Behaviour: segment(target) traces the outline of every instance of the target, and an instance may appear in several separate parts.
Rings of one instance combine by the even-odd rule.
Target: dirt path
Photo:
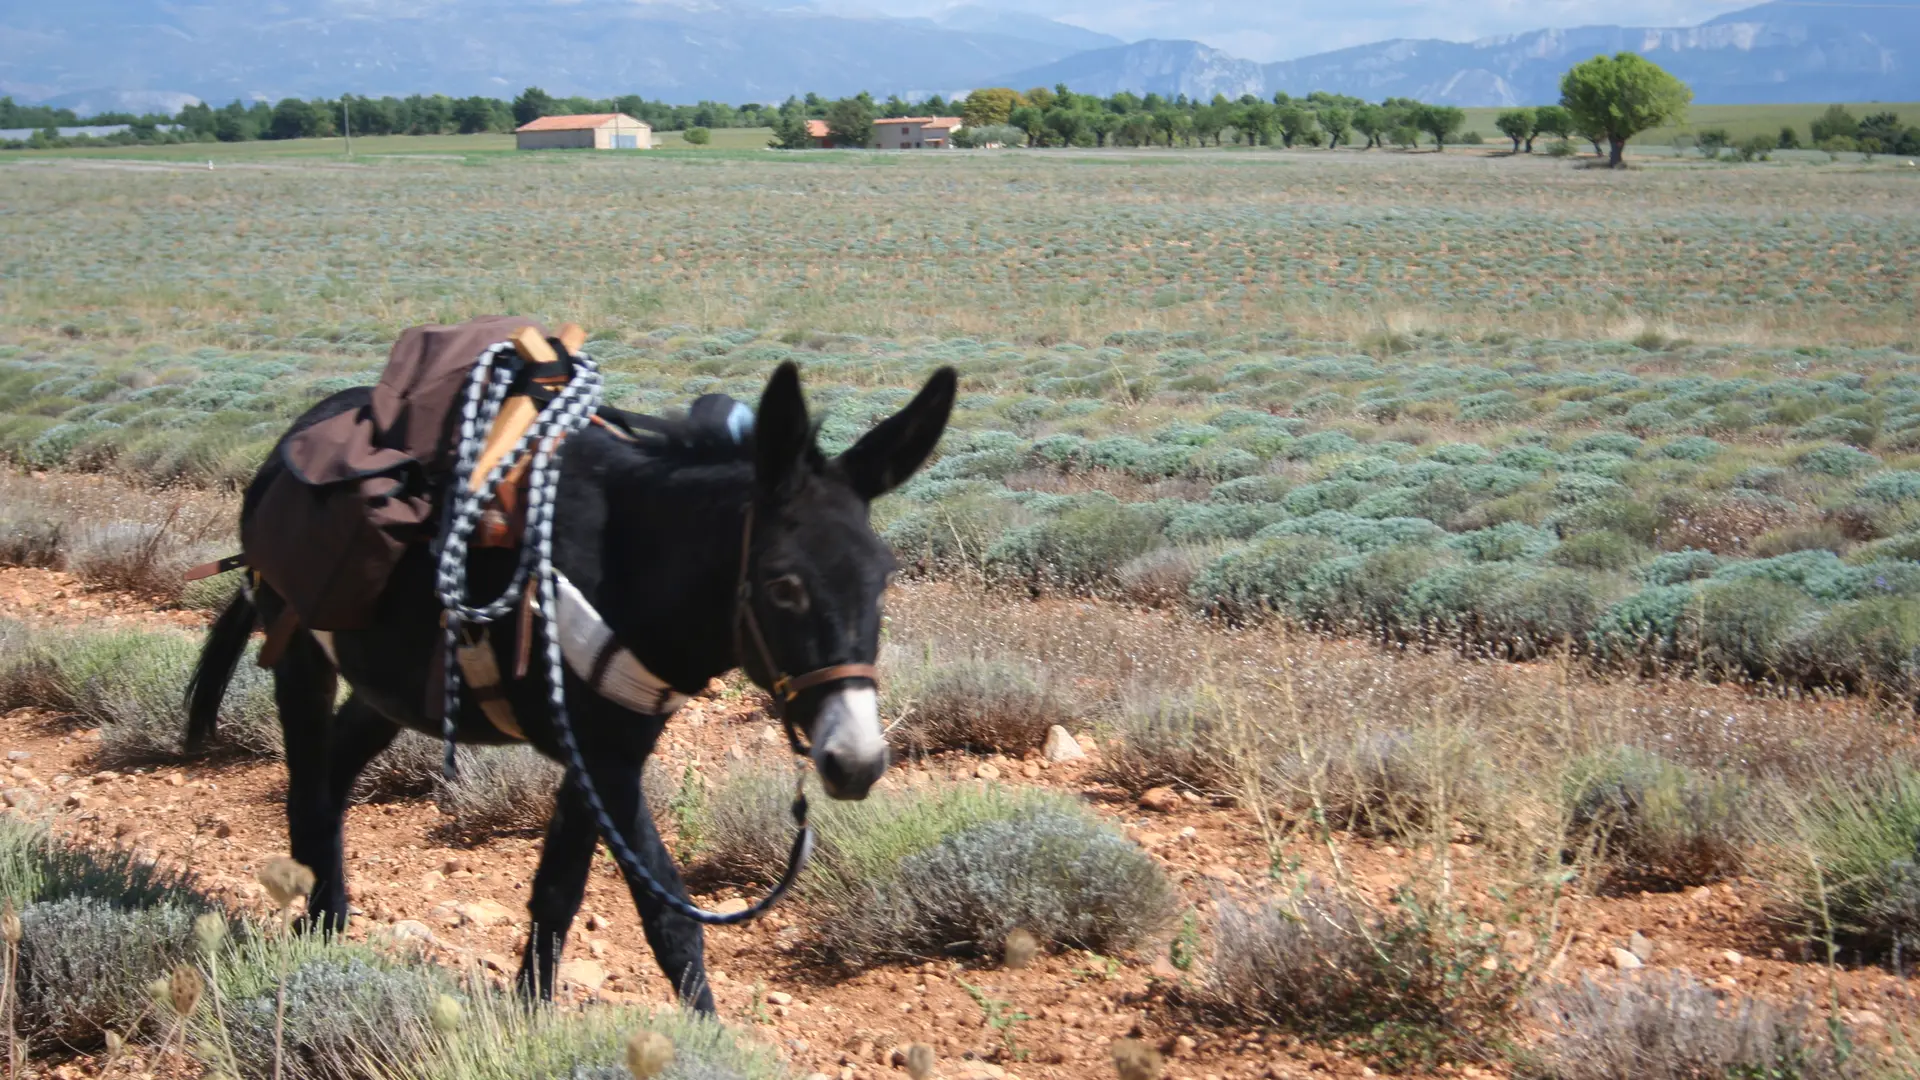
[[[1189,1027],[1162,1005],[1167,984],[1179,978],[1162,947],[1111,966],[1082,952],[1048,956],[1023,971],[951,964],[885,967],[851,976],[820,969],[799,948],[801,915],[791,905],[752,925],[710,932],[707,955],[721,1014],[783,1048],[797,1076],[817,1072],[841,1080],[903,1075],[888,1062],[890,1050],[916,1040],[933,1044],[947,1080],[1111,1077],[1108,1042],[1136,1031],[1167,1043],[1174,1080],[1371,1074],[1357,1059],[1287,1037]],[[103,773],[91,763],[97,737],[38,710],[20,709],[0,717],[6,812],[45,819],[76,842],[124,847],[165,863],[190,866],[210,892],[244,908],[261,902],[253,871],[286,846],[279,803],[283,774],[277,763],[231,763]],[[499,836],[468,846],[429,800],[356,805],[347,825],[350,889],[362,914],[349,933],[430,936],[433,951],[449,965],[479,965],[500,980],[512,976],[526,929],[525,896],[539,855],[537,836]],[[1637,931],[1651,943],[1647,967],[1684,969],[1729,991],[1833,1004],[1850,1021],[1869,1030],[1912,1020],[1920,1015],[1910,984],[1879,969],[1840,970],[1792,959],[1764,928],[1760,883],[1736,881],[1686,892],[1583,899],[1568,906],[1564,952],[1551,968],[1554,977],[1619,978],[1610,955]],[[1252,814],[1188,799],[1150,811],[1091,780],[1087,766],[952,755],[894,772],[889,784],[979,783],[983,774],[1083,795],[1163,863],[1189,903],[1205,913],[1217,895],[1255,895],[1267,879],[1269,857]],[[670,989],[654,967],[629,897],[610,859],[597,860],[562,973],[569,996],[658,1003],[671,1001]],[[88,590],[63,573],[0,569],[0,616],[36,622],[182,627],[204,622],[198,613],[157,611],[131,597]],[[673,721],[661,750],[666,768],[717,775],[735,761],[762,759],[783,767],[789,752],[752,705],[699,698]],[[1420,854],[1353,839],[1343,847],[1354,879],[1384,899],[1422,866]],[[1008,1056],[963,982],[1030,1015],[1013,1030],[1018,1052]],[[1284,853],[1310,869],[1324,862],[1318,845],[1302,843]],[[1454,844],[1465,868],[1476,855],[1472,844]],[[735,898],[724,894],[697,897],[709,906]]]

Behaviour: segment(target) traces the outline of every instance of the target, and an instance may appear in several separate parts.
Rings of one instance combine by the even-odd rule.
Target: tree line
[[[1006,87],[980,88],[950,102],[939,95],[915,102],[862,94],[831,100],[812,93],[779,103],[671,105],[630,94],[608,98],[556,97],[534,86],[509,99],[436,95],[303,99],[190,105],[174,115],[101,114],[91,124],[132,124],[131,130],[103,142],[235,141],[373,135],[505,132],[543,116],[619,112],[646,121],[657,130],[682,130],[690,143],[701,144],[715,128],[771,128],[774,148],[807,149],[820,145],[808,122],[824,121],[827,145],[857,148],[872,145],[874,120],[892,115],[957,115],[965,125],[952,136],[958,146],[1109,147],[1222,145],[1379,148],[1481,142],[1459,107],[1392,97],[1376,103],[1341,94],[1213,96],[1210,100],[1123,91],[1109,96],[1077,93],[1061,84],[1019,91]],[[1617,167],[1629,140],[1652,127],[1682,122],[1692,94],[1683,83],[1640,55],[1626,52],[1587,60],[1565,73],[1559,104],[1502,111],[1495,125],[1517,154],[1533,152],[1537,138],[1548,137],[1554,153],[1571,153],[1571,140],[1579,136]],[[1859,120],[1837,104],[1810,125],[1812,145],[1835,152],[1920,154],[1920,128],[1904,126],[1893,112],[1878,112]],[[47,129],[22,145],[57,145],[54,126],[82,123],[71,110],[19,105],[0,96],[0,127]],[[1776,149],[1803,145],[1790,125],[1776,138],[1759,136],[1735,146],[1723,130],[1711,129],[1694,136],[1704,153],[1734,150],[1749,160]]]

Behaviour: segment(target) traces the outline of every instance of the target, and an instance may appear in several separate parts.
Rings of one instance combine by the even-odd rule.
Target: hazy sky
[[[987,5],[1047,16],[1131,40],[1154,37],[1197,39],[1244,58],[1265,61],[1288,58],[1395,37],[1430,37],[1458,40],[1543,28],[1603,24],[1661,26],[1684,26],[1751,5],[1759,0],[1445,0],[1348,0],[1339,4],[1297,0],[983,0]],[[864,0],[864,5],[893,14],[927,14],[950,5],[951,0]]]

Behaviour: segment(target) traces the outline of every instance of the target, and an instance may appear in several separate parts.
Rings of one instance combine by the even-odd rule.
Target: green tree
[[[1733,142],[1731,134],[1725,128],[1711,128],[1700,131],[1696,137],[1696,144],[1703,157],[1716,158]]]
[[[836,146],[847,147],[865,147],[870,146],[873,138],[874,109],[870,99],[863,96],[838,99],[828,106],[826,119],[829,135]]]
[[[1015,108],[1010,115],[1008,123],[1025,133],[1029,145],[1038,146],[1044,144],[1045,130],[1045,112],[1036,106],[1024,105]]]
[[[803,110],[798,108],[791,110],[783,108],[776,116],[769,144],[772,148],[788,150],[802,150],[811,148],[815,143],[808,129],[808,118]]]
[[[1512,109],[1502,113],[1496,118],[1496,127],[1513,142],[1514,154],[1522,153],[1523,143],[1526,152],[1532,153],[1532,142],[1535,132],[1535,115],[1532,109]]]
[[[1466,118],[1464,111],[1458,107],[1441,105],[1425,105],[1416,110],[1413,116],[1414,126],[1434,139],[1437,151],[1444,152],[1445,142],[1464,126]]]
[[[248,140],[257,137],[257,133],[250,124],[246,110],[236,101],[217,112],[214,118],[213,132],[216,139],[222,142],[235,142]]]
[[[1562,140],[1570,138],[1573,133],[1573,122],[1569,113],[1560,105],[1550,105],[1537,108],[1534,112],[1535,136],[1551,136]]]
[[[689,145],[700,146],[708,145],[711,141],[711,130],[705,127],[695,126],[687,129],[683,134],[683,138]]]
[[[1834,104],[1811,123],[1811,138],[1817,144],[1836,138],[1853,138],[1858,134],[1860,123],[1843,105]]]
[[[1365,149],[1371,149],[1384,144],[1384,136],[1390,128],[1388,113],[1384,107],[1368,104],[1354,109],[1352,122],[1354,129],[1368,140]]]
[[[523,125],[539,118],[558,113],[553,98],[540,87],[528,87],[513,100],[512,107],[513,116],[517,124]]]
[[[1693,94],[1685,84],[1655,64],[1636,53],[1621,52],[1612,57],[1599,56],[1575,66],[1562,79],[1562,103],[1584,133],[1596,133],[1607,140],[1609,166],[1620,167],[1628,140],[1650,128],[1682,121]]]
[[[1777,148],[1783,150],[1800,149],[1802,145],[1796,128],[1790,125],[1786,125],[1781,128],[1777,141]]]
[[[1193,114],[1192,123],[1193,129],[1203,145],[1210,137],[1218,145],[1220,141],[1221,132],[1228,126],[1229,107],[1224,105],[1208,105],[1195,110]]]
[[[274,139],[289,139],[315,137],[321,133],[323,113],[309,102],[296,98],[285,98],[273,107],[267,137]]]
[[[1297,104],[1290,102],[1277,106],[1275,120],[1281,134],[1284,146],[1291,148],[1298,142],[1312,142],[1319,131],[1317,121],[1313,113]]]
[[[974,90],[966,98],[961,109],[961,116],[968,127],[982,127],[1009,123],[1013,109],[1024,103],[1016,91],[1003,87],[994,87]]]
[[[486,132],[493,129],[495,121],[494,101],[478,95],[457,100],[452,107],[452,122],[459,132],[465,134]]]
[[[1352,110],[1340,105],[1331,105],[1321,109],[1318,114],[1318,122],[1327,135],[1327,145],[1330,150],[1346,142],[1348,136],[1352,129]]]

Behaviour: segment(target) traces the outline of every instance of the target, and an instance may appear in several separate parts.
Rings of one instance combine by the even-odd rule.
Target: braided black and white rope
[[[725,914],[702,909],[660,883],[630,847],[593,784],[569,722],[552,553],[554,511],[559,475],[553,455],[562,439],[587,427],[602,401],[603,381],[591,356],[575,354],[571,381],[541,411],[518,443],[491,468],[480,486],[469,483],[481,450],[524,360],[509,341],[482,351],[468,383],[462,407],[458,452],[437,570],[437,593],[445,611],[445,692],[443,709],[444,769],[449,780],[455,776],[460,677],[457,659],[463,627],[482,628],[513,611],[530,575],[536,581],[544,633],[550,708],[557,739],[615,859],[630,879],[640,882],[659,902],[690,920],[707,925],[734,925],[762,915],[792,887],[814,847],[803,794],[797,794],[792,810],[798,828],[784,876],[763,899],[742,911]],[[467,570],[470,541],[486,503],[509,468],[531,449],[533,456],[528,476],[527,515],[520,556],[508,586],[493,601],[474,607],[468,595]]]

